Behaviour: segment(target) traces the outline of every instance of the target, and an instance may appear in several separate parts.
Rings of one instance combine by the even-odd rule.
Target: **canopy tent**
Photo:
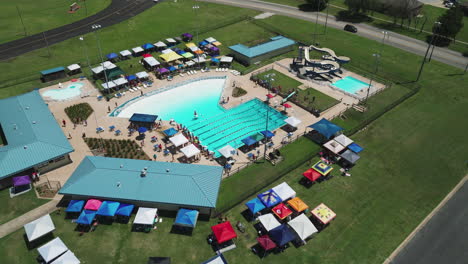
[[[96,67],[91,69],[94,74],[100,74],[103,70],[104,72],[104,67],[107,70],[113,69],[117,67],[116,65],[111,62],[107,61],[104,62],[100,64],[100,65]]]
[[[173,52],[173,50],[169,48],[165,49],[160,52],[163,54],[165,54]]]
[[[289,216],[293,213],[288,207],[286,207],[284,203],[281,203],[272,208],[272,212],[281,220],[282,220]]]
[[[222,45],[222,43],[218,41],[216,41],[210,44],[217,46],[218,47]]]
[[[117,85],[112,81],[110,81],[106,83],[102,83],[101,86],[105,89],[111,89],[117,87]]]
[[[134,205],[130,204],[127,204],[121,203],[118,208],[116,212],[115,211],[115,215],[128,216],[130,216],[134,208]]]
[[[84,200],[71,200],[66,210],[64,211],[69,212],[81,212],[82,208],[83,209],[85,202]]]
[[[262,215],[258,217],[258,219],[262,225],[265,229],[265,230],[269,231],[281,225],[279,221],[270,213],[267,213],[269,214]]]
[[[294,240],[295,236],[293,232],[286,224],[283,224],[269,231],[269,234],[272,239],[277,245],[281,247]]]
[[[190,42],[191,43],[187,43],[184,45],[188,48],[197,47],[194,43]]]
[[[198,43],[200,47],[201,46],[204,46],[210,44],[206,41],[202,41]]]
[[[284,103],[283,106],[285,108],[292,108],[292,105],[288,104],[289,103]]]
[[[19,176],[13,177],[12,182],[13,180],[13,186],[20,186],[30,184],[31,182],[30,176],[26,175],[22,176]]]
[[[219,48],[218,48],[215,46],[214,46],[209,49],[213,52],[219,52]]]
[[[257,196],[262,202],[265,206],[269,208],[274,206],[282,201],[280,197],[271,189],[267,191],[257,195]]]
[[[148,78],[149,76],[149,74],[148,73],[143,71],[144,72],[139,72],[135,74],[137,78],[141,79]]]
[[[328,139],[330,138],[338,132],[343,130],[344,129],[335,124],[331,122],[324,118],[321,119],[321,120],[309,126],[308,127],[312,128],[324,136]]]
[[[299,198],[297,197],[295,197],[287,202],[287,204],[297,212],[302,212],[308,209],[309,207],[306,203]]]
[[[157,208],[152,208],[140,207],[137,212],[137,213],[133,222],[133,224],[149,225],[153,225],[157,214]]]
[[[256,197],[249,201],[245,204],[252,213],[253,214],[255,214],[266,208],[260,200]]]
[[[177,68],[173,66],[169,66],[171,67],[168,67],[168,70],[172,72],[176,70],[177,70]]]
[[[67,247],[59,237],[57,237],[37,249],[40,255],[44,260],[47,264],[48,263],[59,256],[67,251],[68,249]]]
[[[97,215],[108,216],[114,216],[116,213],[120,205],[120,203],[119,202],[109,201],[104,201],[101,206],[97,212]]]
[[[197,220],[199,213],[197,210],[192,210],[181,208],[178,212],[175,221],[174,225],[195,228],[197,221]]]
[[[220,62],[227,63],[231,63],[233,61],[233,57],[225,56],[224,56],[220,58]]]
[[[273,191],[279,196],[282,201],[286,201],[288,199],[292,198],[296,196],[296,192],[285,182],[282,183],[272,188]]]
[[[303,173],[303,176],[313,182],[320,178],[322,175],[317,171],[311,168],[309,169]]]
[[[168,46],[164,43],[165,42],[159,41],[155,43],[154,42],[154,46],[158,47],[159,48],[163,48]]]
[[[195,56],[191,53],[189,52],[185,52],[181,54],[181,56],[187,59],[193,58]]]
[[[122,50],[124,51],[120,51],[120,55],[124,57],[131,56],[131,52],[128,50]]]
[[[174,44],[178,42],[174,39],[172,38],[167,38],[166,41],[167,43]]]
[[[194,58],[193,61],[196,63],[202,63],[206,62],[205,58],[201,57],[196,57],[198,58]]]
[[[183,32],[182,37],[187,38],[193,38],[193,35],[189,33],[184,33]]]
[[[76,221],[76,223],[84,225],[91,225],[94,220],[96,216],[96,211],[88,210],[83,210],[80,215]]]
[[[156,47],[152,44],[148,43],[144,44],[141,46],[141,47],[146,50],[149,50],[154,48]]]
[[[110,53],[105,56],[110,60],[117,58],[118,58],[118,55],[115,53]]]
[[[269,93],[265,96],[269,99],[271,99],[275,97],[276,96],[270,93]]]
[[[217,255],[213,257],[202,263],[200,264],[228,264],[228,263],[222,254],[218,255]]]
[[[333,167],[330,166],[324,163],[324,162],[320,160],[312,166],[312,169],[316,170],[318,172],[322,175],[325,176],[333,170]]]
[[[125,78],[129,81],[132,81],[137,79],[137,76],[135,75],[130,75]]]
[[[137,133],[144,133],[148,131],[149,130],[145,127],[139,127],[137,131],[139,132]]]
[[[129,120],[131,122],[149,123],[154,123],[157,119],[158,116],[156,115],[143,114],[139,113],[134,113]]]
[[[179,132],[174,128],[172,127],[163,131],[164,134],[169,137],[172,136],[173,136]]]
[[[345,150],[345,146],[342,145],[334,140],[331,140],[327,142],[322,146],[334,153],[337,154],[343,150],[344,148]]]
[[[300,214],[300,215],[288,222],[288,225],[296,232],[300,239],[304,241],[305,240],[312,235],[318,232],[318,230],[317,229],[305,214]]]
[[[166,73],[170,71],[166,68],[161,68],[157,71],[160,73]]]
[[[123,85],[128,83],[129,82],[125,79],[127,78],[122,77],[121,78],[115,79],[113,82],[118,86]]]
[[[189,144],[189,145],[181,149],[181,151],[184,155],[186,158],[190,158],[196,155],[200,154],[200,150],[194,145],[193,144]]]
[[[86,203],[84,207],[85,210],[92,210],[97,211],[101,205],[102,203],[102,201],[95,199],[89,199]]]
[[[152,55],[148,53],[146,53],[142,55],[143,58],[152,57]]]
[[[178,134],[168,139],[176,146],[177,147],[178,147],[189,142],[187,138],[182,134]]]
[[[348,148],[349,149],[354,152],[357,153],[359,153],[364,150],[361,146],[355,143],[353,143],[349,145]]]
[[[67,65],[67,69],[70,71],[74,71],[77,70],[81,68],[80,65],[76,64],[72,64],[68,66]]]
[[[299,119],[295,117],[289,117],[283,121],[287,122],[286,123],[293,127],[297,127],[302,121]]]
[[[191,66],[195,65],[195,62],[194,62],[190,60],[191,61],[187,61],[185,64],[188,66]]]
[[[262,248],[267,251],[273,249],[277,247],[277,246],[271,238],[267,235],[262,235],[264,236],[256,237],[257,241]]]
[[[147,57],[142,60],[148,65],[148,66],[153,67],[160,65],[160,62],[158,61],[153,57]]]
[[[230,158],[231,157],[237,153],[237,150],[232,147],[233,146],[227,145],[219,149],[218,150],[218,151],[222,156],[226,158]]]
[[[328,207],[324,204],[322,203],[319,205],[311,211],[312,215],[318,219],[318,220],[324,224],[328,224],[331,221],[336,217],[336,214]]]
[[[69,250],[67,251],[53,262],[53,264],[79,264],[81,263],[79,259],[76,257],[74,253]]]
[[[261,135],[262,134],[267,138],[271,138],[275,136],[276,135],[272,132],[268,130],[264,130],[266,131],[261,131]]]
[[[149,257],[148,260],[147,264],[171,264],[171,258],[169,257]]]
[[[159,57],[163,59],[166,62],[171,62],[180,59],[184,58],[175,52],[173,51],[171,51],[171,52],[159,55]]]
[[[253,138],[254,137],[249,136],[245,138],[240,141],[245,144],[247,146],[251,146],[255,144],[256,143],[258,142]]]
[[[345,147],[346,147],[352,143],[354,142],[354,141],[343,134],[341,134],[334,138],[334,140]]]
[[[221,61],[217,58],[211,58],[211,61],[215,63],[219,63]]]
[[[134,47],[136,48],[132,48],[133,53],[136,54],[140,53],[144,51],[141,47]]]
[[[237,235],[230,222],[228,221],[227,221],[211,227],[213,233],[216,238],[217,242],[221,244],[222,243],[233,239],[237,237]]]
[[[25,225],[24,226],[25,232],[27,237],[30,242],[55,230],[55,227],[49,214],[47,214]]]
[[[359,155],[355,153],[350,150],[347,150],[339,156],[343,157],[342,158],[351,163],[354,164],[360,159],[360,157]]]
[[[216,39],[212,37],[209,37],[204,40],[209,43],[216,42],[217,40]]]

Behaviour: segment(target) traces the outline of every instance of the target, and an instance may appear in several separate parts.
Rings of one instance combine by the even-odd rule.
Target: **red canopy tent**
[[[273,208],[272,207],[272,212],[282,220],[284,219],[293,213],[288,207],[286,207],[284,203],[281,203],[279,204]]]
[[[303,173],[303,176],[308,179],[312,181],[313,182],[317,180],[317,179],[321,177],[321,174],[315,170],[313,169],[309,169]]]
[[[237,235],[230,222],[228,221],[227,221],[220,224],[211,227],[212,230],[214,235],[215,236],[218,243],[222,243],[228,241],[237,237]]]
[[[273,249],[277,247],[277,246],[271,238],[267,235],[262,235],[264,236],[257,237],[257,240],[259,244],[263,249],[267,251]]]
[[[152,55],[150,54],[143,54],[142,56],[143,58],[152,57]]]
[[[269,93],[269,94],[266,95],[269,99],[274,98],[274,95],[273,95]]]

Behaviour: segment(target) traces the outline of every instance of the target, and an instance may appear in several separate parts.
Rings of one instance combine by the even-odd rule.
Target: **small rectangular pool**
[[[351,94],[355,94],[359,91],[365,88],[369,87],[369,84],[365,82],[359,80],[350,76],[348,76],[332,84],[334,86],[346,92]]]

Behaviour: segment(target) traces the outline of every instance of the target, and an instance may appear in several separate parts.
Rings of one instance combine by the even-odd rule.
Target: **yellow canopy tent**
[[[196,47],[198,47],[193,43],[187,43],[185,44],[187,48]]]
[[[174,61],[180,59],[184,58],[183,57],[179,55],[175,52],[168,52],[170,53],[163,54],[162,53],[159,57],[163,59],[165,62],[169,62]]]

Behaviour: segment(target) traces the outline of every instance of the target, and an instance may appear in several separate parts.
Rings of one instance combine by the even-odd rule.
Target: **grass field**
[[[14,1],[0,0],[0,25],[3,25],[0,29],[0,43],[11,41],[25,36],[25,30],[27,35],[31,35],[71,23],[92,15],[106,8],[111,2],[111,0],[89,0],[83,1],[61,0],[38,0],[33,2],[26,0],[18,0]],[[82,8],[72,14],[68,12],[70,5],[76,2]],[[24,27],[21,21],[21,17],[23,21]]]
[[[37,199],[34,189],[26,193],[16,197],[10,198],[9,193],[9,189],[5,189],[0,191],[0,201],[2,205],[0,208],[0,225],[9,221],[49,201],[50,200],[44,199]]]

